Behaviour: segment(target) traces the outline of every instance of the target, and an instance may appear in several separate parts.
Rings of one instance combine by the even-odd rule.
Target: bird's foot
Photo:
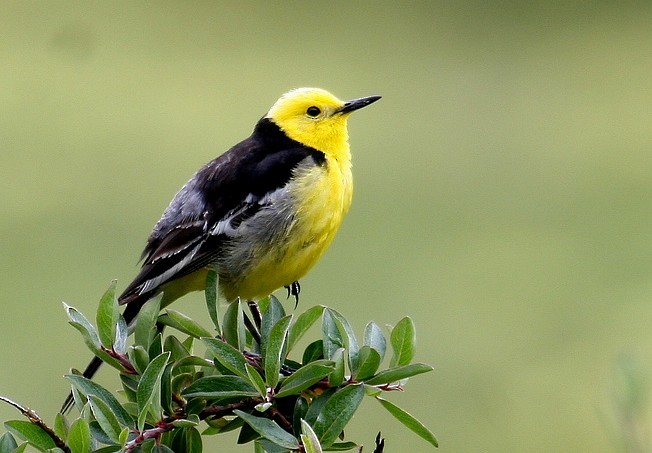
[[[375,448],[373,452],[374,453],[383,453],[384,449],[384,443],[385,439],[381,437],[381,433],[379,432],[376,437],[375,440]]]
[[[295,298],[295,309],[297,308],[299,300],[300,286],[300,285],[299,281],[295,281],[290,285],[284,287],[287,289],[287,298],[290,298],[290,296],[294,296]]]

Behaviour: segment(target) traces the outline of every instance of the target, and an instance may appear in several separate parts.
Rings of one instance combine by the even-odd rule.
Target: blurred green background
[[[0,183],[1,393],[33,408],[51,421],[69,387],[61,377],[71,366],[82,367],[90,357],[77,332],[66,323],[62,299],[93,317],[98,299],[113,277],[123,289],[138,269],[137,260],[148,233],[173,195],[198,167],[249,134],[254,123],[285,90],[300,86],[320,86],[344,99],[382,93],[383,100],[350,119],[356,189],[353,207],[330,251],[302,283],[302,308],[321,303],[339,309],[361,331],[368,320],[391,324],[408,314],[417,322],[418,360],[435,365],[435,372],[411,380],[405,393],[389,397],[424,421],[439,437],[442,452],[616,451],[621,447],[611,405],[615,363],[621,354],[636,356],[644,369],[652,360],[652,3],[535,1],[274,3],[270,2],[4,2],[0,19]],[[428,451],[426,443],[406,430],[372,401],[367,401],[346,434],[369,445],[379,429],[387,437],[387,452]],[[201,319],[206,314],[200,294],[179,302],[176,308]],[[221,444],[227,451],[251,451],[251,446],[234,448],[232,436]],[[0,406],[0,420],[20,417],[7,406]],[[105,369],[99,378],[114,389],[118,384]]]

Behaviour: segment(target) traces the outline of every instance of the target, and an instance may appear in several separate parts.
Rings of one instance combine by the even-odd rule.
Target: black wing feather
[[[312,157],[315,163],[321,165],[325,164],[325,157],[323,153],[288,138],[277,125],[267,118],[262,118],[256,126],[252,135],[203,167],[193,176],[176,195],[153,229],[143,253],[143,265],[140,272],[120,297],[121,303],[128,303],[136,299],[149,298],[162,284],[189,274],[213,262],[223,238],[210,234],[214,226],[231,213],[238,213],[231,221],[231,227],[235,228],[244,220],[254,215],[262,207],[257,202],[266,194],[283,186],[288,182],[296,165],[308,157]],[[163,274],[176,266],[180,267],[169,276]],[[146,288],[147,283],[160,279],[154,286]]]

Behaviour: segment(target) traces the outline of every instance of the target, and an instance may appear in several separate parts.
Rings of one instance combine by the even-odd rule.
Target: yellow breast
[[[328,248],[341,224],[344,216],[350,207],[352,196],[352,175],[349,161],[344,165],[327,157],[327,165],[299,169],[288,187],[292,199],[296,200],[294,219],[291,226],[286,232],[286,236],[273,245],[255,260],[255,264],[238,284],[238,288],[224,288],[227,299],[239,296],[246,299],[255,299],[266,296],[277,289],[300,279],[309,271]]]

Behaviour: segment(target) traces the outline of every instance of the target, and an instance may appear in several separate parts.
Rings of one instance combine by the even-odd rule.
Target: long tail
[[[153,293],[146,293],[139,296],[139,297],[129,301],[123,314],[127,325],[132,325],[131,324],[144,304],[152,297]],[[90,379],[94,376],[102,364],[102,360],[95,356],[88,364],[83,372],[83,376]],[[74,401],[72,391],[71,391],[66,398],[59,412],[65,414],[72,408]]]

